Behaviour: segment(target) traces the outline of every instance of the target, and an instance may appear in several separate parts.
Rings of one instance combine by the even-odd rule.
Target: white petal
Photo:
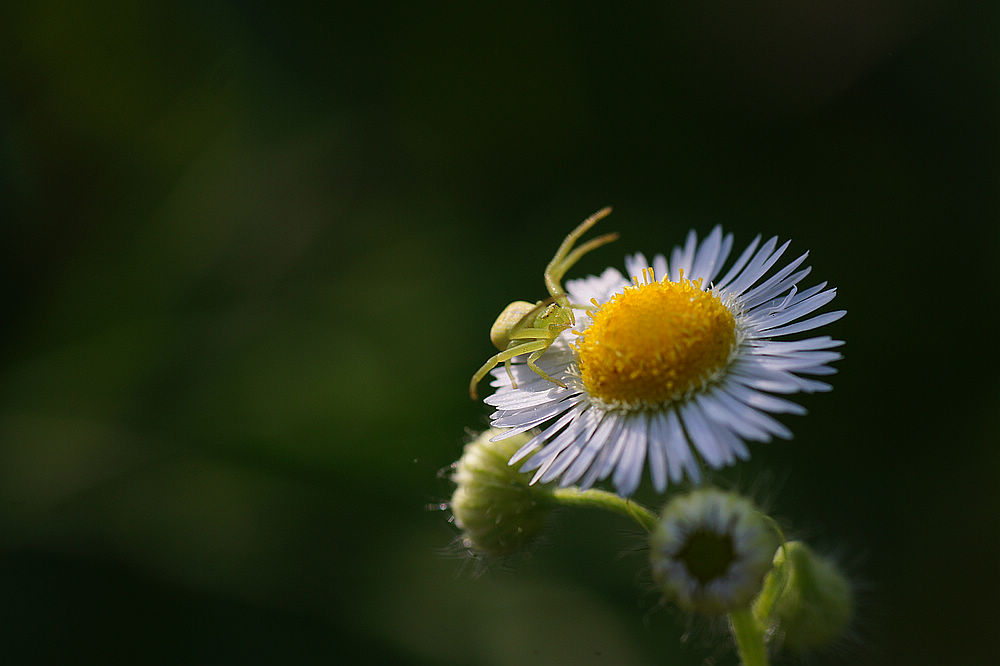
[[[792,435],[789,429],[773,418],[744,403],[740,403],[745,405],[741,413],[742,416],[752,422],[774,435],[784,439],[791,439]],[[729,395],[739,402],[738,398],[727,391],[727,386],[724,385],[719,388],[721,392]]]
[[[795,372],[817,376],[827,376],[837,374],[838,370],[832,367],[820,365],[821,366],[814,366],[797,369]]]
[[[749,451],[744,442],[725,426],[721,424],[717,424],[715,430],[717,435],[720,439],[727,450],[741,460],[748,460],[750,456]]]
[[[736,383],[728,382],[725,386],[727,392],[734,397],[745,404],[773,413],[782,413],[805,414],[807,410],[799,405],[775,396],[764,393]]]
[[[654,257],[652,266],[655,274],[660,281],[669,280],[669,273],[667,261],[665,256],[661,254],[658,254]]]
[[[655,489],[659,492],[663,492],[667,485],[667,464],[665,419],[661,411],[651,414],[642,413],[641,418],[647,421],[649,437],[647,451],[650,468],[650,475]]]
[[[527,429],[543,422],[565,411],[585,398],[580,394],[568,399],[528,409],[500,413],[503,415],[493,420],[491,426],[498,428],[521,428],[527,424]],[[508,437],[510,433],[504,433],[501,438]]]
[[[836,295],[836,289],[831,289],[800,302],[790,307],[783,312],[763,318],[760,322],[755,324],[756,330],[763,331],[780,326],[800,318],[822,307],[831,301]]]
[[[525,444],[512,456],[508,462],[511,465],[515,464],[529,454],[541,447],[548,441],[552,439],[556,434],[559,431],[574,419],[579,418],[585,409],[585,405],[577,405],[576,407],[565,414],[552,424]],[[489,441],[495,441],[503,435],[493,438]]]
[[[821,336],[802,340],[788,341],[754,340],[748,341],[747,345],[755,354],[772,355],[784,355],[802,353],[811,353],[815,350],[823,350],[843,346],[843,341],[834,339],[829,336]]]
[[[789,277],[792,272],[807,258],[810,253],[806,252],[783,268],[773,276],[753,289],[744,294],[741,300],[745,307],[751,308],[789,289],[809,273],[811,269],[807,268]]]
[[[630,431],[624,445],[621,457],[614,474],[613,482],[619,494],[623,496],[630,496],[638,486],[640,481],[645,457],[647,440],[647,431],[645,427],[634,427]]]
[[[595,299],[600,303],[604,302],[616,291],[620,290],[630,282],[616,269],[608,267],[600,276],[591,276],[581,279],[566,280],[565,287],[571,302],[584,305],[590,305],[591,299]]]
[[[692,229],[687,236],[684,248],[676,247],[672,251],[670,259],[671,273],[671,280],[676,282],[680,280],[680,274],[682,270],[685,277],[690,276],[697,242],[697,235]]]
[[[777,239],[773,236],[757,254],[740,276],[730,285],[726,289],[726,294],[739,295],[754,285],[777,261],[791,242],[787,240],[782,246],[774,250]]]
[[[667,436],[666,440],[667,456],[671,481],[678,482],[683,478],[685,469],[690,480],[695,483],[700,481],[700,469],[681,425],[677,409],[670,409],[665,418],[664,426]]]
[[[585,449],[576,459],[560,480],[560,485],[564,487],[574,483],[589,469],[598,453],[605,448],[612,447],[614,442],[618,437],[623,424],[625,420],[612,413],[606,413],[597,429],[590,438]]]
[[[714,468],[721,467],[725,462],[725,455],[707,423],[701,410],[697,408],[697,402],[691,401],[677,408],[680,412],[686,431],[696,449],[710,466]]]
[[[699,278],[704,278],[703,288],[708,289],[710,281],[709,276],[714,272],[721,244],[722,236],[721,226],[716,225],[705,240],[701,244],[696,253],[689,279],[695,280]]]
[[[723,392],[716,390],[709,394],[703,394],[696,397],[696,401],[701,405],[707,416],[727,425],[740,435],[753,441],[767,442],[771,439],[770,434],[747,418],[741,415],[745,406]]]
[[[580,431],[569,447],[562,451],[539,469],[531,483],[538,481],[547,483],[560,476],[579,456],[585,449],[593,436],[604,415],[591,408],[586,414],[584,427]]]
[[[845,309],[824,314],[796,323],[765,332],[768,337],[778,337],[811,330],[828,324],[841,318],[846,314]]]
[[[714,267],[706,276],[706,280],[710,283],[712,283],[724,265],[732,249],[734,239],[733,234],[729,233],[724,236],[720,250]]]
[[[743,252],[723,278],[716,283],[716,288],[720,290],[724,289],[740,272],[753,254],[761,240],[761,236],[758,234],[747,248]]]
[[[577,438],[585,433],[593,417],[592,410],[588,409],[582,411],[577,417],[572,424],[554,438],[540,451],[527,460],[521,469],[523,471],[529,471],[541,468],[539,474],[544,473],[544,469],[551,465],[558,455],[572,444]]]
[[[633,424],[634,417],[624,416],[618,416],[623,424],[623,430],[619,435],[616,440],[609,442],[609,445],[601,449],[596,460],[592,464],[579,484],[580,489],[586,489],[592,486],[596,480],[606,478],[614,468],[620,458],[625,442],[628,437]]]
[[[547,391],[530,391],[518,389],[499,391],[486,397],[483,402],[502,411],[507,411],[518,409],[531,408],[567,397],[571,393],[581,393],[580,388],[561,389],[553,384],[553,389],[560,389],[554,393]]]
[[[747,299],[745,294],[741,298],[741,302],[748,312],[755,312],[759,309],[765,311],[770,308],[782,310],[795,302],[798,283],[812,271],[811,267],[807,267],[788,276],[780,282],[768,288],[766,292],[762,291],[752,299]],[[752,291],[756,291],[757,287]]]
[[[728,373],[730,378],[748,386],[773,393],[791,393],[800,391],[811,392],[829,391],[831,387],[827,384],[807,379],[785,371],[754,365],[754,358],[738,359],[731,365]]]
[[[645,256],[642,252],[638,252],[633,255],[625,257],[625,263],[628,276],[632,277],[641,275],[641,270],[650,266]]]
[[[788,294],[778,297],[749,309],[747,314],[756,315],[770,311],[782,311],[808,298],[810,298],[821,291],[826,287],[827,283],[824,281],[810,288],[797,292],[794,286]]]
[[[757,356],[745,359],[747,364],[753,364],[754,367],[772,370],[780,370],[798,372],[803,372],[815,368],[822,368],[826,363],[838,360],[842,357],[835,352],[813,352],[814,357],[805,352],[801,352],[797,355],[779,356]]]

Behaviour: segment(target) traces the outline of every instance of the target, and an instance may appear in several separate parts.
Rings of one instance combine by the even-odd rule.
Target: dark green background
[[[623,240],[584,259],[573,274],[592,273],[640,248],[650,255],[721,222],[743,246],[758,232],[794,239],[791,252],[811,250],[812,281],[830,280],[849,315],[827,331],[848,341],[832,394],[801,397],[809,416],[786,418],[796,439],[752,447],[753,460],[719,477],[765,502],[792,532],[837,558],[857,586],[860,610],[850,637],[811,663],[872,664],[995,664],[1000,552],[997,356],[1000,63],[999,12],[951,2],[708,2],[623,9],[578,3],[331,5],[285,2],[20,2],[2,16],[0,251],[0,658],[5,663],[140,663],[693,664],[737,662],[723,628],[660,606],[646,572],[643,537],[620,518],[584,512],[562,513],[532,555],[484,569],[458,555],[446,513],[426,508],[446,500],[452,488],[438,473],[459,456],[466,427],[481,428],[489,411],[466,396],[467,378],[491,352],[487,329],[507,301],[543,297],[542,268],[567,230],[603,204],[616,206],[601,228],[620,231]]]

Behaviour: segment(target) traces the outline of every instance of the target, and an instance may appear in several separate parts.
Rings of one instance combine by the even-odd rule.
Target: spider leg
[[[509,335],[509,340],[542,339],[553,337],[547,328],[533,328],[525,327],[517,330]]]
[[[512,388],[517,388],[517,385],[511,369],[511,362],[509,358],[508,360],[504,362],[504,366],[512,386]]]
[[[556,302],[569,310],[571,324],[575,326],[575,318],[564,290],[561,285],[561,281],[566,272],[585,254],[600,246],[618,239],[617,233],[610,233],[591,240],[571,251],[572,247],[579,238],[584,233],[598,221],[609,215],[612,210],[608,207],[600,210],[592,215],[566,236],[553,258],[546,267],[545,276],[545,281],[547,289]]]
[[[566,256],[577,240],[589,229],[600,220],[609,215],[611,211],[611,207],[605,207],[589,217],[581,223],[565,237],[549,265],[549,269],[560,263]]]
[[[489,359],[484,364],[473,376],[470,381],[470,397],[477,400],[477,385],[486,375],[486,374],[502,361],[505,365],[509,364],[510,359],[522,354],[538,351],[543,351],[551,344],[551,340],[537,340],[535,341],[511,345],[505,350],[496,354]]]
[[[502,352],[493,356],[484,363],[476,372],[470,380],[469,391],[470,398],[474,400],[478,399],[477,385],[493,368],[501,362],[499,358]]]
[[[601,246],[614,241],[619,237],[618,233],[614,232],[597,237],[591,240],[577,248],[565,258],[562,261],[558,266],[554,267],[553,276],[557,283],[568,270],[573,265],[585,254]]]
[[[527,364],[530,369],[543,378],[566,389],[566,385],[562,382],[552,377],[535,364],[536,362],[541,356],[544,353],[545,349],[534,351],[527,359]]]
[[[571,303],[570,307],[574,309],[586,310],[589,314],[597,311],[598,307],[592,304],[581,304]]]

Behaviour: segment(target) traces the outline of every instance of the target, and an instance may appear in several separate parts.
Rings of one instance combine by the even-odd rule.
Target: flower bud
[[[824,646],[841,634],[849,622],[853,612],[853,596],[847,579],[828,558],[817,555],[802,542],[792,541],[774,555],[774,567],[765,582],[764,590],[755,604],[754,612],[765,625],[769,623],[779,632],[784,646],[798,652]],[[772,605],[769,618],[765,617],[768,606]]]
[[[452,479],[457,486],[450,503],[456,525],[463,531],[462,542],[464,547],[477,553],[496,556],[509,555],[521,549],[539,533],[546,523],[550,508],[550,491],[543,485],[529,485],[530,477],[519,473],[520,464],[508,465],[509,458],[530,438],[528,434],[517,435],[494,443],[489,440],[502,431],[488,429],[466,445],[462,456],[456,464]]]
[[[675,600],[682,608],[707,614],[719,614],[748,608],[754,597],[760,592],[764,577],[770,569],[775,550],[779,544],[779,538],[765,516],[748,500],[736,494],[712,488],[703,488],[674,498],[666,505],[650,537],[652,573],[654,577],[668,598]]]

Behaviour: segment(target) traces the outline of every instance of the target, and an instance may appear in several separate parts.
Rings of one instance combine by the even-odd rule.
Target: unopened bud
[[[762,622],[776,629],[785,647],[799,652],[824,646],[839,636],[847,626],[853,613],[853,596],[847,579],[828,558],[817,555],[802,542],[791,541],[774,556],[774,568],[766,580],[764,590],[755,604],[755,613]]]
[[[462,541],[466,548],[477,553],[496,556],[509,555],[521,549],[541,531],[547,520],[551,506],[549,489],[542,485],[529,485],[530,476],[519,473],[520,464],[508,465],[509,458],[529,439],[528,433],[493,442],[489,439],[502,431],[488,430],[466,445],[462,456],[456,464],[452,479],[457,486],[450,503],[456,524],[463,532]]]

